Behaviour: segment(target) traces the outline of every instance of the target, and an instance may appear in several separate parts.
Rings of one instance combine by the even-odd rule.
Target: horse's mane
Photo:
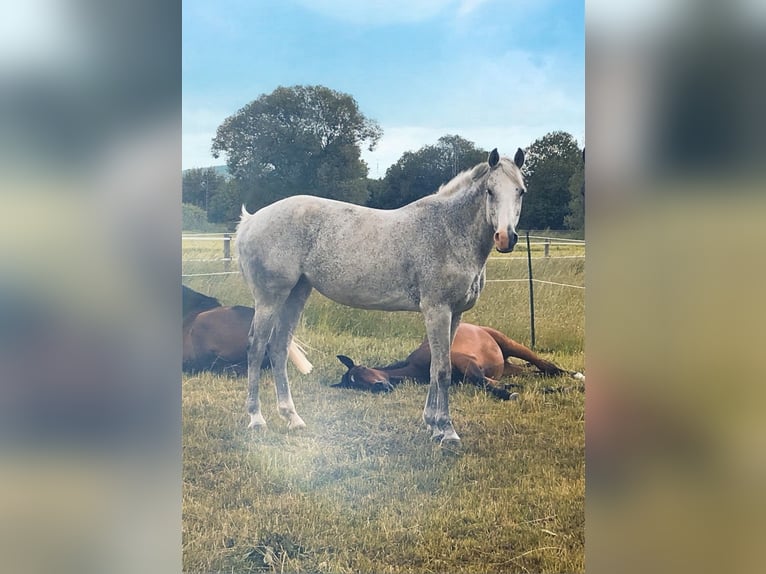
[[[484,163],[475,167],[457,174],[453,179],[446,183],[441,185],[436,193],[442,196],[449,196],[469,186],[474,181],[473,172],[480,169],[483,165],[485,172],[489,170],[488,164]]]
[[[473,182],[477,181],[489,173],[490,169],[488,163],[482,162],[474,167],[459,173],[453,179],[446,183],[441,185],[436,194],[442,196],[449,196],[470,186]],[[513,161],[506,157],[502,157],[497,165],[493,169],[501,168],[510,177],[515,176],[514,169],[518,170]]]

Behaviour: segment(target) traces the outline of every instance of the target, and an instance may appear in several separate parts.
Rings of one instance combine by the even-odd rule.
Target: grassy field
[[[517,402],[500,402],[472,386],[456,386],[450,391],[453,422],[464,443],[461,455],[450,455],[431,442],[420,417],[427,388],[408,382],[386,396],[329,388],[346,370],[334,357],[341,352],[364,364],[386,363],[403,358],[419,344],[425,332],[419,314],[383,313],[343,308],[315,293],[311,296],[297,333],[316,369],[308,376],[291,369],[293,396],[308,429],[289,433],[276,413],[273,384],[267,372],[260,393],[269,430],[258,434],[246,430],[246,380],[204,374],[183,379],[183,559],[185,572],[371,572],[390,573],[439,572],[583,572],[584,568],[584,394],[577,392],[544,395],[539,388],[551,384],[570,385],[568,378],[552,381],[529,376],[517,381],[527,385]],[[537,350],[564,368],[580,370],[584,367],[584,290],[535,283]],[[476,307],[464,315],[465,321],[492,326],[529,345],[528,289],[524,281],[495,281],[527,278],[523,249],[508,256],[493,255],[488,265],[488,284]],[[568,247],[569,258],[534,259],[535,278],[572,285],[584,285],[584,258],[570,257],[578,247]],[[218,297],[225,304],[252,304],[238,274],[184,278],[188,286]],[[188,262],[220,254],[221,245],[185,245],[184,274],[223,270],[220,263]]]

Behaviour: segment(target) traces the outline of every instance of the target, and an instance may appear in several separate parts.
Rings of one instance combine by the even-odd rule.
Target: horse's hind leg
[[[249,346],[247,355],[248,369],[248,395],[246,403],[247,411],[250,416],[250,422],[247,428],[260,429],[265,429],[266,422],[262,415],[259,397],[259,384],[261,373],[261,367],[266,350],[274,325],[276,315],[272,308],[262,304],[257,304],[249,334]]]
[[[497,343],[501,350],[504,359],[511,357],[519,358],[532,364],[547,375],[556,375],[566,373],[556,365],[542,358],[529,348],[511,339],[504,334],[496,330],[486,327],[482,327]],[[516,374],[507,372],[506,374]],[[506,367],[507,371],[511,370]]]
[[[451,361],[456,370],[463,374],[463,380],[485,390],[496,397],[502,400],[509,400],[512,394],[504,388],[501,384],[487,376],[474,358],[468,355],[453,352],[451,355]]]
[[[287,368],[288,348],[292,340],[292,335],[312,288],[306,279],[302,277],[292,290],[280,312],[275,329],[272,335],[269,349],[277,395],[277,404],[279,415],[288,422],[288,429],[294,429],[306,427],[305,423],[297,413],[292,397],[287,376]]]

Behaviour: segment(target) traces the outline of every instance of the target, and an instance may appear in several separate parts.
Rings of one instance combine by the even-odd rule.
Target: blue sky
[[[379,123],[384,133],[375,151],[362,153],[373,177],[379,177],[407,151],[414,151],[446,134],[458,134],[486,149],[496,147],[506,156],[553,130],[566,130],[584,145],[584,1],[569,0],[183,0],[183,169],[225,163],[210,156],[211,140],[222,120],[253,100],[281,85],[318,84],[353,95],[363,113]]]

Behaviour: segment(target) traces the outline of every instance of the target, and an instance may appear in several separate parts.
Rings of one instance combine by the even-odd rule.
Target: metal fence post
[[[224,268],[227,272],[230,268],[231,254],[231,250],[230,246],[231,242],[231,234],[224,234],[223,254],[224,264]]]
[[[532,265],[531,252],[530,245],[529,232],[527,229],[526,234],[527,254],[528,264],[529,286],[530,314],[531,322],[531,344],[530,348],[535,349],[535,327],[534,304],[533,284]]]

